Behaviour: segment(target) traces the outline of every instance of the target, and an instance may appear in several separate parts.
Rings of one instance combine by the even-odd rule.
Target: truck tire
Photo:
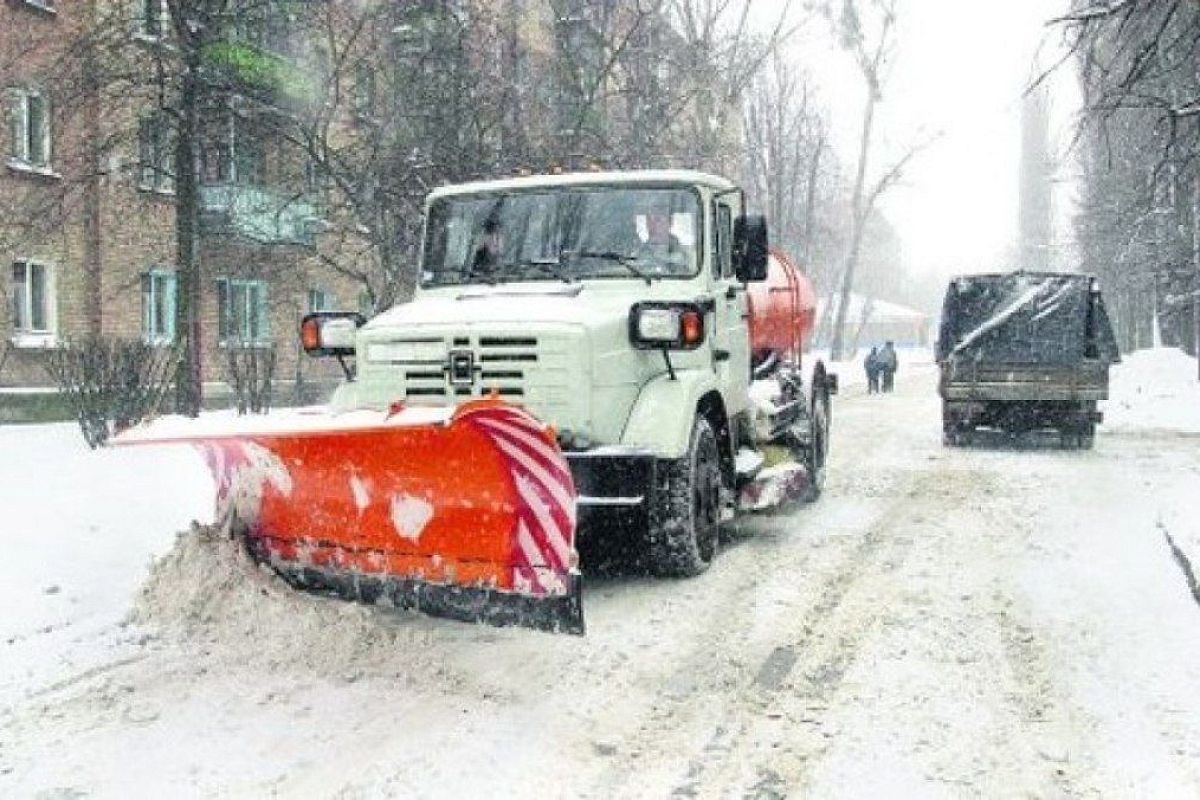
[[[687,454],[681,459],[660,463],[650,514],[648,536],[648,567],[653,574],[665,577],[690,577],[704,572],[710,565],[718,544],[721,509],[722,480],[717,441],[711,425],[705,417],[697,414],[694,421]]]
[[[960,446],[969,444],[972,437],[969,427],[953,412],[943,406],[942,418],[943,442],[944,446]]]
[[[830,422],[830,405],[827,387],[822,383],[817,383],[814,387],[810,417],[811,421],[810,444],[805,449],[803,462],[809,474],[809,484],[804,496],[804,502],[814,502],[820,497],[826,483]]]
[[[1073,422],[1065,426],[1060,433],[1062,446],[1066,449],[1090,449],[1094,448],[1095,428],[1095,423],[1089,420]]]

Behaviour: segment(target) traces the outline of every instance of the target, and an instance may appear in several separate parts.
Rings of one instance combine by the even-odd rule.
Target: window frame
[[[53,346],[57,339],[57,289],[56,284],[57,270],[54,263],[27,257],[13,259],[9,270],[8,301],[12,343],[19,347]],[[42,279],[41,296],[43,327],[34,327],[34,293],[32,289],[32,267],[39,268]],[[18,266],[24,267],[23,296],[18,300],[16,271]]]
[[[721,198],[713,200],[713,219],[712,254],[713,262],[711,274],[716,281],[734,277],[732,249],[734,210],[732,205]]]
[[[376,72],[371,64],[360,62],[354,67],[354,82],[352,98],[352,110],[354,119],[359,122],[368,122],[373,120],[377,97],[377,87]]]
[[[309,313],[321,311],[327,311],[336,310],[337,302],[335,294],[320,286],[314,286],[307,289],[307,309]]]
[[[132,21],[133,25],[134,35],[138,38],[148,42],[159,43],[163,41],[167,30],[168,12],[165,0],[136,0],[136,14]],[[150,31],[147,24],[151,18],[150,7],[152,3],[157,5],[158,9],[157,18],[157,31]]]
[[[170,123],[170,119],[164,112],[153,112],[142,116],[139,120],[138,139],[138,166],[137,185],[140,190],[173,196],[175,192],[174,155],[174,132]]]
[[[53,174],[53,105],[47,93],[39,88],[24,86],[14,86],[4,92],[9,118],[8,130],[9,145],[8,149],[10,165],[22,170]],[[32,121],[32,102],[36,99],[42,103],[41,160],[34,160],[34,143]]]
[[[145,342],[152,345],[170,345],[175,341],[176,329],[176,309],[178,286],[178,275],[176,271],[153,266],[142,274],[141,296],[142,302],[142,337]],[[158,319],[159,304],[157,300],[159,292],[155,287],[160,283],[164,283],[165,299],[163,306],[165,310],[165,320]]]
[[[19,0],[26,7],[50,15],[58,15],[58,10],[55,0]]]
[[[685,274],[666,274],[654,277],[666,281],[691,281],[703,275],[705,264],[705,249],[712,239],[708,229],[711,225],[706,208],[705,197],[699,186],[668,181],[609,182],[604,181],[562,185],[496,189],[474,192],[453,192],[441,195],[426,202],[419,255],[419,286],[426,289],[467,285],[436,280],[432,276],[449,270],[430,270],[426,260],[434,248],[433,239],[436,233],[431,224],[435,217],[435,209],[439,203],[488,199],[495,201],[505,198],[561,192],[600,193],[610,190],[621,190],[634,192],[649,191],[675,191],[690,194],[694,200],[693,215],[693,241],[692,246],[694,263],[691,271]],[[584,280],[640,280],[630,273],[607,275],[588,275]],[[548,276],[537,280],[554,280]]]
[[[268,347],[274,344],[271,334],[269,294],[269,282],[263,279],[222,277],[217,279],[218,322],[217,329],[219,346],[240,346]],[[236,295],[240,291],[244,292],[243,299],[244,306],[239,317],[235,315]],[[230,329],[236,325],[242,329],[235,332]],[[251,305],[253,297],[257,298]]]

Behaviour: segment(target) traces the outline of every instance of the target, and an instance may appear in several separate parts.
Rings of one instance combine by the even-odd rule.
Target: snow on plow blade
[[[575,548],[576,495],[569,469],[549,428],[521,409],[490,398],[447,409],[394,407],[389,413],[361,410],[334,415],[323,412],[266,418],[210,432],[164,420],[129,430],[114,441],[119,445],[188,442],[201,446],[217,484],[218,519],[229,519],[246,534],[253,552],[296,586],[367,602],[383,602],[455,619],[579,634],[584,632],[578,559]]]

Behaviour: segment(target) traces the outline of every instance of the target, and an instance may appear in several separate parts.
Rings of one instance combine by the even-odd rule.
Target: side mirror
[[[765,280],[767,276],[768,252],[769,247],[767,223],[763,215],[742,215],[735,220],[733,234],[733,255],[735,276],[741,283],[747,283]]]
[[[301,342],[306,353],[311,356],[332,356],[341,357],[355,355],[355,336],[358,328],[365,324],[365,318],[361,313],[350,311],[319,311],[307,314],[301,321]]]

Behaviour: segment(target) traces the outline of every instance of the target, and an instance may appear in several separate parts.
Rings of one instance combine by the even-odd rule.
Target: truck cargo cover
[[[1088,358],[1114,363],[1120,358],[1100,292],[1093,292],[1093,279],[1087,275],[1018,272],[1006,275],[961,276],[950,284],[943,308],[937,356],[940,361],[955,356],[996,363],[1074,364]]]

